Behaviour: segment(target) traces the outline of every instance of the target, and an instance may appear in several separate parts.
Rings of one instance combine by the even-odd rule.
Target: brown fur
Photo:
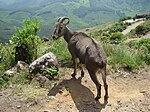
[[[106,82],[106,69],[107,61],[105,53],[102,47],[97,44],[92,38],[88,36],[84,33],[80,32],[77,33],[77,32],[74,33],[66,27],[66,24],[63,24],[63,21],[58,21],[58,23],[56,26],[56,27],[53,38],[54,38],[58,39],[59,37],[64,36],[64,38],[68,44],[68,48],[72,56],[72,58],[74,65],[74,72],[72,75],[72,77],[75,77],[76,75],[77,63],[77,59],[79,59],[80,63],[85,65],[89,73],[92,80],[95,84],[97,88],[97,95],[95,99],[98,100],[101,96],[101,85],[98,80],[96,75],[97,71],[101,70],[102,75],[103,83],[104,81],[105,94],[104,98],[107,99],[108,97],[108,86]],[[82,66],[81,69],[81,76],[84,76],[84,72]],[[69,22],[69,18],[67,18],[66,19],[68,19],[68,24]],[[64,20],[65,20],[65,18],[63,18],[61,19]],[[56,32],[60,31],[59,32],[59,33]],[[60,26],[62,27],[59,27]]]

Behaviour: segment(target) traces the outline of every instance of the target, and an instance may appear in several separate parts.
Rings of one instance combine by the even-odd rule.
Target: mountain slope
[[[113,22],[118,20],[119,18],[130,15],[134,15],[137,13],[150,12],[150,4],[149,0],[119,0],[94,0],[94,3],[93,0],[6,0],[0,0],[0,38],[4,37],[2,38],[8,37],[13,34],[14,28],[14,26],[21,26],[23,19],[25,19],[29,17],[32,17],[37,16],[42,22],[41,30],[40,35],[45,36],[50,35],[52,31],[56,18],[60,16],[68,16],[71,20],[70,28],[75,29],[79,29],[105,23],[106,22]],[[10,32],[8,36],[7,32]],[[8,30],[7,26],[8,28],[9,26],[9,31]]]

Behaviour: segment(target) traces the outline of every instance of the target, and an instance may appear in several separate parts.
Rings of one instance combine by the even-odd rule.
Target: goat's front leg
[[[75,78],[75,77],[77,73],[76,74],[78,60],[77,58],[73,58],[73,60],[74,72],[72,75],[73,78]]]

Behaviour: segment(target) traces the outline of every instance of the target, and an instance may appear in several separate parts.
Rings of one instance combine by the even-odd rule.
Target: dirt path
[[[104,94],[104,89],[102,89],[102,98],[98,101],[100,102],[95,102],[94,98],[96,93],[96,88],[86,71],[85,75],[82,79],[78,74],[76,78],[76,79],[71,78],[70,73],[71,75],[72,69],[62,68],[60,72],[64,73],[65,77],[62,81],[58,83],[51,89],[45,89],[44,91],[33,104],[29,104],[23,100],[20,99],[23,99],[19,96],[8,94],[11,91],[7,89],[6,90],[1,92],[0,97],[0,112],[149,112],[150,110],[150,72],[148,68],[141,71],[141,73],[136,74],[132,74],[124,72],[119,71],[115,73],[110,73],[107,77],[107,79],[109,87],[109,100],[105,102],[103,98]],[[101,78],[99,78],[101,82]]]
[[[127,34],[133,29],[134,29],[139,25],[145,22],[146,21],[141,21],[137,22],[133,24],[132,25],[127,27],[127,29],[122,32],[125,36]]]

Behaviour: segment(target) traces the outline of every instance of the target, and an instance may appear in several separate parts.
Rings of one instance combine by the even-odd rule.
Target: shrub
[[[142,24],[141,24],[135,28],[135,33],[139,35],[143,35],[147,33],[149,30],[150,32],[150,21],[148,21],[146,22]]]
[[[21,61],[25,61],[25,62],[29,63],[35,59],[37,58],[37,47],[38,45],[41,41],[39,36],[37,36],[37,32],[40,30],[39,27],[40,23],[36,18],[32,19],[34,20],[28,19],[24,21],[24,26],[23,24],[22,28],[17,28],[17,30],[15,34],[11,37],[11,44],[14,45],[15,62]]]
[[[124,35],[120,32],[117,32],[113,34],[112,35],[110,38],[111,43],[116,44],[118,44],[122,41],[126,39]]]

